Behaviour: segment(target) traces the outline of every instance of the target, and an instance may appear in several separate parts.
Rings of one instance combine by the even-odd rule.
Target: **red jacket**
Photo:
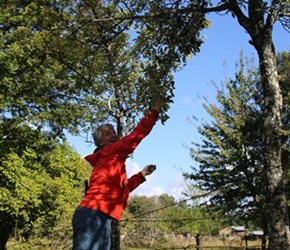
[[[93,167],[92,173],[90,179],[90,184],[86,195],[81,202],[80,206],[100,211],[118,220],[121,220],[122,213],[128,203],[129,193],[146,180],[140,172],[127,179],[125,166],[125,162],[129,154],[131,154],[142,140],[149,134],[157,120],[158,116],[158,112],[154,109],[152,109],[148,116],[142,119],[136,127],[130,134],[115,142],[99,150],[95,153],[87,156],[85,158]]]

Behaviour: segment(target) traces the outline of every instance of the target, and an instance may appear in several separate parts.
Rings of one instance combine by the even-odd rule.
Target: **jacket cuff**
[[[141,183],[146,181],[146,179],[143,175],[141,171],[138,173],[138,178],[139,176],[140,180]]]
[[[157,120],[159,115],[159,113],[156,109],[152,108],[151,111],[152,116]]]

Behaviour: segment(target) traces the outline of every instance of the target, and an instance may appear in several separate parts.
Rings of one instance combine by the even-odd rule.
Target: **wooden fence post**
[[[198,234],[195,236],[196,240],[196,250],[199,250],[201,245],[200,238],[200,234]]]

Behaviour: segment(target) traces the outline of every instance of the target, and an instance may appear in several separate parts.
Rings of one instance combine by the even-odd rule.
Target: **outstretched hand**
[[[150,164],[151,165],[146,165],[141,172],[144,177],[153,173],[156,169],[156,165]]]
[[[164,97],[160,95],[160,96],[157,97],[155,104],[153,107],[153,108],[159,112],[160,112],[162,107],[166,104],[165,98]]]

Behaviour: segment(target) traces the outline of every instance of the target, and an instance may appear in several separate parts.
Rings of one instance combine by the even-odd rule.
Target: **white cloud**
[[[184,104],[189,107],[194,107],[195,106],[193,101],[192,98],[193,97],[185,97],[183,101],[183,105]]]
[[[181,173],[178,173],[174,175],[174,176],[171,180],[170,184],[168,184],[167,189],[166,188],[168,194],[173,196],[177,200],[183,199],[184,197],[182,195],[182,191],[184,191],[184,181],[183,177]]]
[[[184,181],[181,173],[177,172],[171,172],[169,175],[168,171],[165,175],[164,171],[158,169],[151,175],[146,177],[146,182],[143,183],[132,192],[132,194],[139,195],[143,195],[148,197],[156,195],[158,196],[165,193],[174,197],[177,201],[183,198],[181,194],[183,190],[183,185]],[[126,167],[128,178],[134,174],[142,170],[138,163],[132,162],[131,163],[129,159],[126,163]]]
[[[136,163],[132,162],[129,161],[131,160],[127,160],[126,163],[126,169],[128,177],[132,176],[134,174],[138,173],[140,170],[141,172],[141,170],[140,166]]]

